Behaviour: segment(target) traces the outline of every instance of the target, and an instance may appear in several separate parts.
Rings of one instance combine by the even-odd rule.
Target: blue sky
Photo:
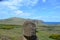
[[[42,20],[46,22],[60,22],[60,0],[4,0],[0,1],[0,19],[4,19],[12,17],[16,17],[25,18],[35,19]]]

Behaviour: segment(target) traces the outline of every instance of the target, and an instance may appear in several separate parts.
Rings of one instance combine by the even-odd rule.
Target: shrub
[[[60,34],[53,34],[49,36],[49,38],[56,39],[56,40],[60,40]]]
[[[21,25],[0,25],[0,29],[10,29],[22,27]]]
[[[10,26],[4,26],[0,28],[1,29],[11,29],[15,27]]]

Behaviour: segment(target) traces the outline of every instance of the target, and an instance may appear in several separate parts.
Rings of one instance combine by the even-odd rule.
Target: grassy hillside
[[[22,26],[21,25],[6,25],[6,24],[0,24],[0,38],[1,36],[5,35],[5,36],[11,37],[11,40],[18,40],[22,34]],[[48,30],[50,28],[51,29],[50,27],[52,27],[53,28],[52,25],[41,25],[39,27],[37,27],[37,30],[38,32],[37,32],[37,35],[39,40],[54,40],[50,38],[49,37],[51,34],[55,34],[56,32],[59,34],[60,34],[59,32],[60,32],[60,31],[58,32],[58,31],[55,30],[52,30],[50,31],[50,30]],[[60,27],[60,25],[53,25],[56,26],[56,28],[55,29],[58,29],[59,28],[59,30],[60,30],[60,28],[59,27]],[[7,28],[8,26],[10,29]],[[59,26],[57,27],[57,26]],[[6,28],[4,29],[4,28]],[[3,27],[4,26],[4,27]]]
[[[21,25],[25,22],[24,21],[28,20],[32,21],[37,24],[38,24],[37,27],[37,35],[39,40],[55,40],[48,37],[52,34],[60,34],[60,24],[51,25],[43,24],[41,23],[44,21],[39,20],[35,20],[27,19],[12,17],[14,18],[11,18],[0,20],[0,40],[1,40],[2,37],[4,39],[5,36],[10,37],[9,39],[14,40],[19,40],[19,39],[22,34],[22,30],[23,32],[22,28],[23,26]]]
[[[28,20],[29,21],[33,21],[39,24],[43,22],[42,20],[38,20],[30,19],[26,19],[22,18],[12,17],[13,18],[9,18],[0,20],[0,24],[6,24],[17,25],[21,25],[25,22],[24,21]]]

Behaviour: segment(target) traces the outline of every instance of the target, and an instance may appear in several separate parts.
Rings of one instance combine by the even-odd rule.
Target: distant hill
[[[25,22],[23,21],[28,21],[26,20],[31,21],[32,21],[38,24],[40,24],[44,21],[40,20],[39,20],[27,19],[15,17],[11,17],[13,18],[9,18],[0,20],[0,24],[8,24],[17,25],[21,25]]]

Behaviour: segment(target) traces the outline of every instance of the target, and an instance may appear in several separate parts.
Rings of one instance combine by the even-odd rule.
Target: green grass
[[[13,40],[17,40],[19,36],[20,37],[22,34],[22,26],[20,25],[7,25],[3,24],[5,25],[0,24],[0,35],[6,35],[13,38],[11,39]],[[42,27],[38,27],[37,32],[38,30],[37,35],[39,40],[54,40],[48,37],[52,34],[50,31],[41,31]],[[5,28],[5,29],[4,30],[4,28]],[[11,29],[8,29],[9,28]]]
[[[49,32],[43,31],[39,31],[37,34],[39,40],[54,40],[52,39],[49,38],[50,34]]]
[[[11,29],[23,27],[20,25],[10,25],[4,24],[0,24],[0,29]]]
[[[23,26],[19,25],[9,25],[3,24],[5,25],[1,24],[0,25],[0,35],[6,35],[10,37],[12,37],[12,39],[16,40],[18,36],[19,37],[22,33],[22,28],[21,27]]]

